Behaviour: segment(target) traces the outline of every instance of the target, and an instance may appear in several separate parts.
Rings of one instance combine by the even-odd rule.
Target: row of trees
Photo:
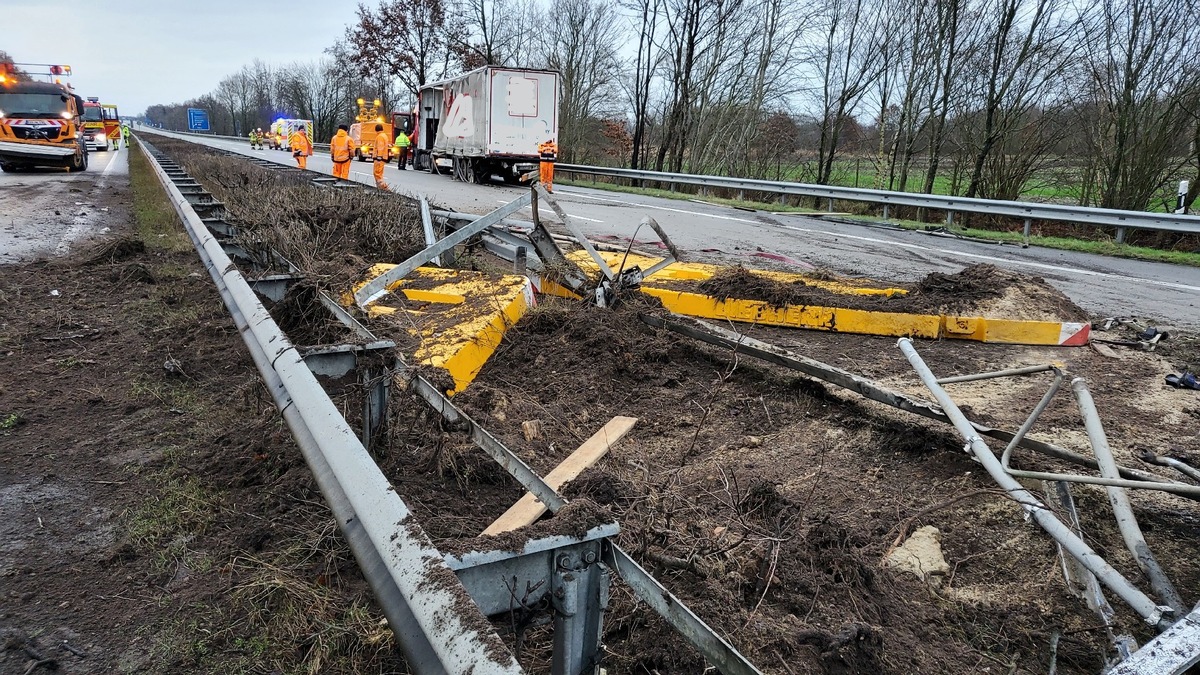
[[[566,160],[666,170],[794,179],[822,183],[844,183],[848,166],[867,164],[865,183],[876,187],[999,198],[1028,197],[1043,179],[1058,198],[1065,193],[1080,203],[1139,210],[1158,205],[1180,177],[1192,179],[1192,201],[1200,189],[1200,33],[1193,24],[1200,0],[821,0],[803,4],[774,0],[381,0],[360,7],[343,43],[317,62],[278,68],[255,62],[222,82],[218,89],[193,103],[217,112],[213,121],[222,131],[239,132],[283,112],[313,118],[322,136],[353,114],[353,98],[372,94],[401,109],[420,85],[484,64],[552,68],[561,72],[560,144]],[[183,106],[156,106],[147,114],[178,126]]]

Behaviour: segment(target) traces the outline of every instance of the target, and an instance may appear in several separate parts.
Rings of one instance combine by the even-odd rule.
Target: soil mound
[[[820,306],[900,313],[940,314],[1021,320],[1086,321],[1087,313],[1040,277],[1027,276],[988,264],[976,264],[954,274],[931,273],[915,284],[907,286],[908,294],[891,297],[834,293],[802,282],[782,282],[740,267],[724,270],[699,285],[700,290],[714,297],[764,301],[769,307],[800,306]]]

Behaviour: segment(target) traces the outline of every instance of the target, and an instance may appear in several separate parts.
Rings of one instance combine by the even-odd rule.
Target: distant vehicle
[[[281,118],[272,123],[270,127],[269,139],[272,148],[290,151],[290,137],[299,128],[304,127],[311,143],[313,141],[313,120]]]
[[[69,84],[63,84],[62,76],[71,75],[69,66],[49,66],[48,82],[32,81],[24,77],[16,78],[15,64],[0,63],[0,170],[11,172],[23,167],[42,166],[66,167],[69,171],[85,171],[88,165],[88,147],[84,140],[84,100],[72,91]]]
[[[520,69],[486,66],[457,77],[425,85],[419,90],[416,126],[420,142],[414,142],[414,168],[435,173],[451,172],[460,181],[482,183],[497,175],[507,182],[517,182],[523,174],[536,169],[539,161],[538,144],[552,139],[557,142],[559,74],[555,71]]]
[[[359,111],[354,124],[350,125],[349,134],[356,144],[355,158],[361,161],[369,161],[374,159],[374,141],[378,132],[374,129],[376,125],[382,124],[384,133],[391,137],[393,128],[378,111],[381,101],[376,98],[372,103],[360,98],[356,100],[359,106]]]

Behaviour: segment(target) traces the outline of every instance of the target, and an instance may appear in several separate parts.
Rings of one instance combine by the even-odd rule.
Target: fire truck
[[[109,150],[108,136],[104,121],[104,112],[97,97],[89,97],[84,103],[84,139],[89,150],[98,151],[105,151]]]
[[[88,148],[84,138],[84,101],[63,79],[71,74],[70,66],[57,65],[0,63],[0,170],[7,172],[34,166],[51,166],[64,167],[70,171],[85,171],[88,165]],[[47,73],[30,73],[30,67],[43,67],[47,68]],[[47,81],[35,81],[34,77],[45,77]]]
[[[356,118],[356,122],[350,126],[349,134],[357,146],[354,157],[361,161],[370,161],[374,159],[374,140],[377,134],[375,128],[376,124],[382,124],[384,133],[391,137],[393,129],[392,124],[386,122],[384,117],[378,110],[381,102],[378,98],[369,104],[360,97],[357,101],[359,108],[359,112]]]

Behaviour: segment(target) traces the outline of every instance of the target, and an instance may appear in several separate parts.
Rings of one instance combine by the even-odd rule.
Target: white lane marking
[[[109,159],[108,163],[105,168],[102,172],[102,177],[107,177],[112,171],[115,167],[115,162],[118,155],[114,152]]]
[[[930,247],[922,245],[840,233],[831,233],[827,231],[784,225],[785,229],[899,247],[932,252],[955,256],[967,257],[981,260],[1019,265],[1060,272],[1116,279],[1188,291],[1200,291],[1200,286],[1161,281],[1107,272],[1102,272],[1037,262],[968,253],[960,251]]]
[[[610,199],[602,198],[578,192],[563,190],[561,188],[555,191],[597,201],[617,203],[636,206],[640,208],[647,208],[677,213],[698,216],[722,220],[754,224],[761,224],[759,221],[705,213],[672,208],[622,200]]]
[[[569,217],[596,223],[603,223],[604,221],[569,213],[568,214]],[[508,201],[502,200],[497,200],[497,203],[504,204],[510,203]],[[545,212],[545,209],[541,209],[539,205],[539,213]]]

